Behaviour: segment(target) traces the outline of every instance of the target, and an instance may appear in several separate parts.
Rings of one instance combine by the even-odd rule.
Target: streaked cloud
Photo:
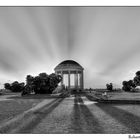
[[[140,57],[140,7],[0,7],[0,81],[3,82],[10,80],[17,80],[21,81],[25,80],[25,76],[28,74],[34,75],[43,72],[52,73],[55,66],[62,61],[68,59],[72,59],[80,63],[85,69],[85,87],[105,87],[106,82],[115,82],[116,87],[121,85],[122,80],[132,78],[131,74],[140,69],[139,61]]]

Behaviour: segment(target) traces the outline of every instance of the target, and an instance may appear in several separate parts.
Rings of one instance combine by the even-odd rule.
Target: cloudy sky
[[[140,7],[0,7],[0,83],[16,80],[21,81],[25,81],[26,74],[36,75],[41,72],[52,73],[55,66],[63,60],[71,59],[76,61],[84,67],[84,71],[85,87],[105,87],[105,84],[109,82],[113,82],[115,87],[121,86],[122,81],[134,78],[136,70],[140,70]]]

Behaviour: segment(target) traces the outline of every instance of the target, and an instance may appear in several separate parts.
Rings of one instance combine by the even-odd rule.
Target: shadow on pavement
[[[102,110],[110,115],[121,123],[123,124],[131,130],[130,134],[131,133],[140,133],[140,117],[137,116],[122,109],[118,108],[114,106],[112,105],[114,104],[104,104],[96,103],[98,104],[94,104],[99,107],[101,108],[99,109],[103,109]]]
[[[74,100],[74,105],[73,114],[72,118],[73,116],[72,121],[72,125],[70,129],[71,130],[70,133],[80,134],[79,133],[81,134],[82,133],[84,133],[82,128],[83,126],[82,127],[81,113],[80,106],[78,104],[78,98],[75,97]]]
[[[95,134],[99,134],[104,133],[103,129],[99,124],[97,118],[95,118],[93,114],[92,114],[88,108],[84,103],[83,100],[80,95],[75,95],[74,104],[74,119],[72,121],[72,125],[71,129],[75,130],[74,131],[73,133],[80,133],[78,134],[84,133]],[[81,118],[83,118],[83,121],[86,123],[84,124],[86,125],[82,126]],[[87,129],[86,130],[86,131],[83,130]],[[83,128],[85,129],[82,129]]]
[[[32,113],[34,114],[31,114],[31,119],[29,118],[30,119],[26,121],[28,122],[24,122],[28,124],[24,126],[20,126],[22,127],[18,129],[17,127],[17,131],[14,133],[31,133],[32,131],[42,120],[43,119],[55,109],[64,99],[65,98],[59,98],[61,99],[57,99],[48,104],[44,107],[39,110],[41,111],[36,111]],[[33,119],[32,117],[33,115]]]

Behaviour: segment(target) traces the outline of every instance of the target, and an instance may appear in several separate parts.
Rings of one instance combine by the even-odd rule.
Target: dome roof
[[[80,69],[83,70],[83,68],[80,64],[73,60],[66,60],[62,62],[56,66],[54,70],[65,69],[72,68],[76,69]]]

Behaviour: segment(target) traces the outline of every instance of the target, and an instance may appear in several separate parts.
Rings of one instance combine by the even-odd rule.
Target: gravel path
[[[31,133],[40,134],[38,133],[47,134],[51,133],[60,134],[68,134],[66,133],[75,134],[111,134],[115,134],[140,133],[140,106],[138,105],[127,105],[103,104],[90,101],[85,97],[83,96],[77,95],[74,97],[63,98],[51,99],[46,99],[42,100],[36,104],[36,105],[31,108],[24,111],[19,115],[13,119],[13,123],[10,119],[11,122],[6,126],[0,126],[0,132],[3,133]]]

